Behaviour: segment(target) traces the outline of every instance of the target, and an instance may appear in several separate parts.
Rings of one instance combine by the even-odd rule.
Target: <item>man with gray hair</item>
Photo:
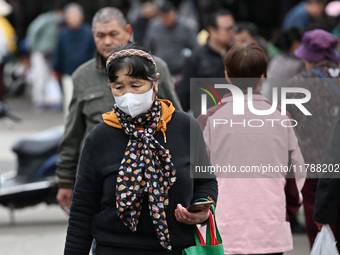
[[[59,147],[59,159],[56,172],[59,179],[59,190],[57,195],[57,199],[62,209],[68,211],[71,203],[72,191],[76,177],[78,162],[80,153],[84,139],[94,126],[102,121],[102,114],[111,110],[114,102],[112,96],[107,87],[107,76],[105,70],[105,62],[109,55],[117,48],[121,45],[129,42],[132,34],[132,29],[131,25],[127,23],[121,11],[112,7],[106,7],[101,9],[94,15],[92,23],[92,33],[96,45],[97,51],[96,57],[81,65],[72,75],[74,86],[73,94],[69,109],[69,113],[67,117],[64,136]],[[160,74],[158,97],[171,100],[176,109],[182,109],[175,91],[169,70],[165,62],[159,58],[155,57],[157,69]]]

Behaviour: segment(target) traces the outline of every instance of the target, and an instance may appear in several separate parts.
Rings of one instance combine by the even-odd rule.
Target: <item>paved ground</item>
[[[16,221],[14,225],[10,225],[9,211],[2,207],[0,209],[0,254],[13,255],[59,255],[63,254],[63,249],[66,235],[67,223],[67,216],[56,205],[50,206],[43,204],[36,206],[18,210],[14,213]]]
[[[57,205],[48,206],[44,203],[36,206],[15,210],[14,215],[15,223],[11,224],[9,209],[0,205],[0,254],[15,255],[23,254],[28,255],[56,255],[62,254],[65,240],[67,224],[67,216],[61,211]],[[12,170],[16,169],[16,156],[11,150],[14,143],[21,138],[27,137],[36,133],[59,125],[63,125],[63,116],[61,111],[34,111],[31,104],[30,100],[24,97],[7,100],[6,103],[9,109],[21,117],[21,122],[15,123],[9,127],[4,122],[0,120],[0,175]]]
[[[13,255],[56,255],[62,254],[65,239],[67,224],[67,216],[61,211],[57,205],[48,206],[44,204],[14,211],[15,220],[15,224],[10,224],[9,210],[7,208],[0,206],[0,254]],[[22,122],[15,124],[12,129],[7,128],[4,123],[0,121],[0,175],[15,168],[15,156],[11,151],[11,146],[19,139],[54,126],[63,124],[63,117],[61,112],[50,111],[42,112],[37,112],[33,111],[29,100],[25,98],[15,98],[7,102],[10,108],[22,117]],[[309,254],[307,237],[303,234],[301,235],[294,235],[294,251],[284,254],[295,255],[305,255]]]

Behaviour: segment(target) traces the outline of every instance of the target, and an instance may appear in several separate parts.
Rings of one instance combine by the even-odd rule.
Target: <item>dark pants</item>
[[[332,230],[336,241],[337,241],[336,245],[339,252],[340,254],[340,210],[338,213],[337,223],[335,224],[330,224],[330,226]]]
[[[318,230],[316,225],[313,220],[313,213],[315,201],[316,194],[317,184],[318,181],[314,179],[306,179],[306,181],[302,190],[304,211],[306,226],[306,232],[309,240],[310,246],[311,249],[313,245],[317,234],[318,234]],[[340,252],[340,210],[338,214],[338,219],[336,224],[330,224],[330,226],[334,234],[338,251]]]
[[[3,71],[4,65],[2,64],[0,64],[0,100],[2,100],[2,97],[3,99],[5,93],[5,89],[3,79]]]
[[[269,254],[252,254],[255,255],[283,255],[283,253],[271,253]]]
[[[304,211],[306,226],[306,231],[309,241],[310,245],[310,249],[312,247],[316,237],[318,231],[317,227],[312,218],[313,218],[313,213],[315,201],[316,192],[317,184],[318,181],[314,179],[306,179],[306,181],[302,190],[303,200]]]
[[[164,249],[154,250],[149,250],[133,248],[125,247],[119,247],[103,246],[97,243],[96,246],[96,254],[105,255],[119,254],[120,255],[131,255],[135,254],[142,255],[182,255],[182,249],[177,249],[170,252]]]
[[[337,242],[337,244],[336,242],[337,248],[340,254],[340,211],[338,214],[338,218],[337,223],[335,227],[335,238]]]

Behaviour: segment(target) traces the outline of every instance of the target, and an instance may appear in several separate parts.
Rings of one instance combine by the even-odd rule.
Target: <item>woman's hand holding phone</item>
[[[213,201],[198,201],[200,202],[195,202],[195,203],[186,208],[189,212],[198,212],[206,208],[210,208],[213,203]]]
[[[202,210],[195,212],[191,212],[187,210],[188,209],[184,207],[180,204],[178,204],[176,209],[175,210],[175,216],[176,220],[183,223],[188,225],[192,225],[199,224],[204,222],[208,219],[209,215],[209,207],[211,206],[207,207],[205,206]]]

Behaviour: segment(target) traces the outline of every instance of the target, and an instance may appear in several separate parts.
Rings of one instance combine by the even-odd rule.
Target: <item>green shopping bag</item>
[[[206,230],[206,243],[204,240],[200,231],[196,226],[194,231],[196,246],[192,246],[182,250],[182,255],[224,255],[224,251],[220,234],[217,227],[215,216],[215,209],[213,205],[211,208],[209,217]]]

